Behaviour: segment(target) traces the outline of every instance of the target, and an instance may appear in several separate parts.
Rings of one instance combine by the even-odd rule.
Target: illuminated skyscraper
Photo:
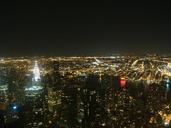
[[[35,63],[33,71],[33,74],[34,76],[32,80],[36,82],[37,82],[41,79],[40,76],[40,71],[36,60]]]
[[[32,77],[31,81],[32,79],[31,83],[29,83],[27,87],[26,86],[25,91],[30,92],[32,95],[34,91],[35,92],[38,92],[43,89],[41,85],[40,84],[41,81],[40,72],[37,61],[35,61],[35,63],[34,67],[32,71],[33,71],[31,77],[32,75]]]
[[[30,76],[30,80],[27,85],[25,89],[26,94],[25,101],[25,109],[27,109],[23,112],[26,113],[24,117],[25,121],[25,126],[26,128],[33,127],[44,127],[44,92],[41,81],[41,77],[40,70],[38,66],[38,62],[36,60],[35,63],[31,73],[29,76]]]

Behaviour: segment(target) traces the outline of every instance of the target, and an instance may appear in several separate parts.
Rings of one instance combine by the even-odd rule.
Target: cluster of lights
[[[166,87],[167,91],[169,91],[170,81],[168,77],[165,81],[166,83]]]
[[[169,126],[169,122],[167,121],[165,121],[164,124],[165,126]]]
[[[29,87],[24,90],[26,91],[35,91],[42,90],[42,87],[40,86],[31,86],[33,87]]]
[[[1,85],[0,88],[1,91],[5,91],[9,89],[8,88],[7,85]]]
[[[33,71],[34,76],[33,81],[34,81],[38,82],[41,78],[40,77],[40,71],[38,66],[37,61],[35,61],[35,65]]]

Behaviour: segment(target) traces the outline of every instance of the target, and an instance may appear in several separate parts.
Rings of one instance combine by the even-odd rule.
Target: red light
[[[121,77],[120,80],[120,87],[123,87],[121,88],[125,87],[126,83],[126,81],[124,77]]]

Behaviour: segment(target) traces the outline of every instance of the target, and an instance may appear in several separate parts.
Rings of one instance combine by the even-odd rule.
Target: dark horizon
[[[0,33],[1,38],[0,39],[0,56],[25,56],[55,55],[59,56],[94,55],[111,55],[117,53],[131,53],[140,54],[151,53],[164,54],[171,53],[170,45],[171,38],[169,35],[171,34],[170,29],[170,4],[166,3],[164,4],[160,2],[152,3],[147,3],[143,2],[139,3],[125,3],[105,2],[106,1],[99,3],[34,3],[12,3],[1,4],[0,10],[1,18],[0,23],[1,28]]]

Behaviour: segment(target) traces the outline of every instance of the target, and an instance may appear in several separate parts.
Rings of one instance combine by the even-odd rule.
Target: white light
[[[7,85],[1,85],[0,88],[0,90],[4,91],[8,90],[8,89]]]
[[[1,62],[5,62],[4,61],[3,57],[2,59],[0,59]]]
[[[111,59],[115,59],[117,57],[113,56],[110,56]]]
[[[167,88],[169,88],[169,84],[166,84]]]
[[[106,124],[104,123],[102,123],[102,126],[106,126]]]
[[[33,87],[26,88],[25,91],[32,91],[41,90],[43,88],[40,86],[31,86]]]
[[[40,76],[40,71],[38,66],[37,61],[35,61],[35,65],[33,71],[34,76],[33,80],[37,82],[38,81],[41,79]]]
[[[168,83],[171,81],[168,79],[165,81]]]
[[[170,123],[166,121],[164,124],[166,126],[170,125],[168,124]]]
[[[16,110],[17,108],[17,106],[13,106],[13,109]]]

